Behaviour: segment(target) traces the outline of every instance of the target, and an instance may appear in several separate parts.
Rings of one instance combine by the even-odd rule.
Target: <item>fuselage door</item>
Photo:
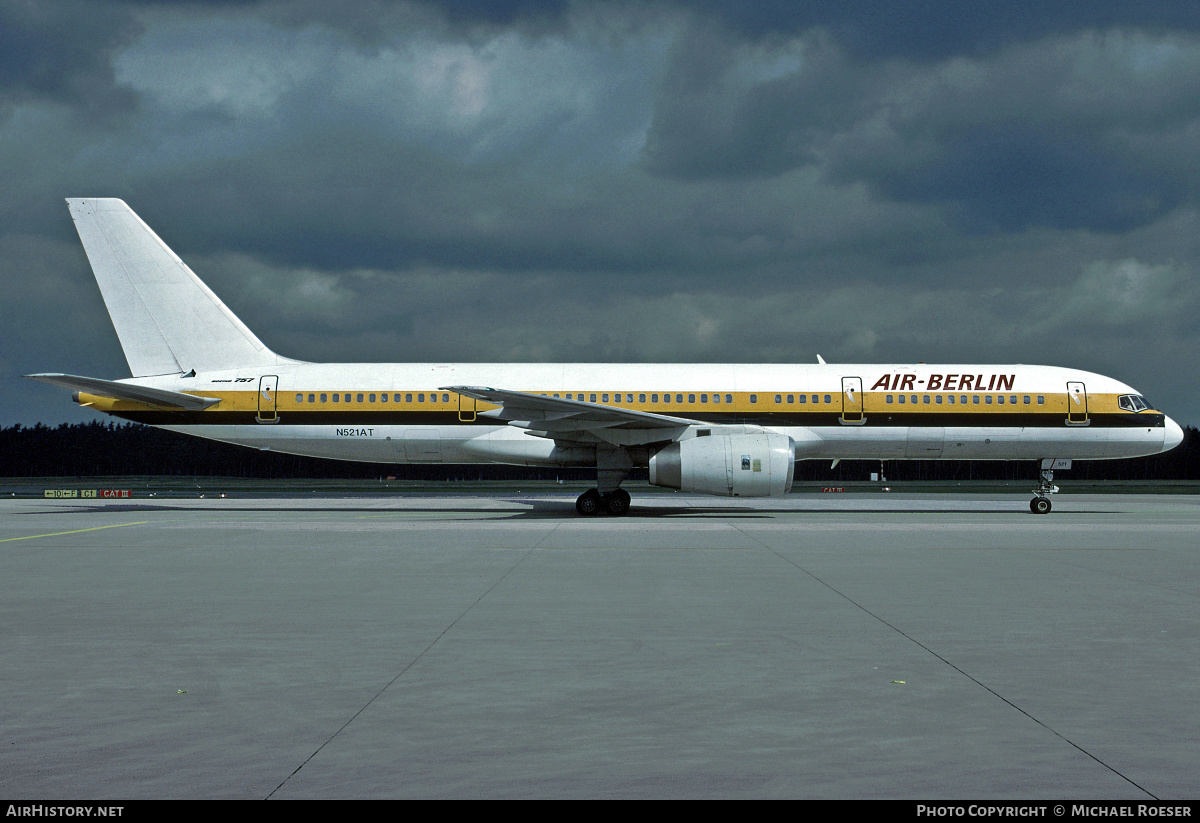
[[[463,422],[473,422],[476,418],[476,398],[465,396],[467,395],[458,394],[458,419]]]
[[[1081,382],[1067,382],[1068,412],[1067,423],[1082,424],[1088,422],[1087,399],[1085,385]]]
[[[864,422],[863,412],[864,408],[862,386],[862,380],[858,377],[842,377],[842,408],[841,422],[847,424],[858,424]]]
[[[258,407],[257,421],[261,423],[274,423],[278,421],[276,402],[278,376],[268,375],[260,378],[257,403]]]

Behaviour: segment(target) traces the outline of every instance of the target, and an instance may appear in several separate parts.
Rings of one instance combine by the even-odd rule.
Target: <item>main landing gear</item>
[[[604,513],[616,516],[621,516],[627,514],[629,510],[631,499],[629,494],[623,490],[619,489],[603,494],[598,489],[591,489],[580,495],[576,502],[576,508],[579,514],[586,516],[593,516]]]
[[[1039,484],[1037,489],[1033,490],[1034,498],[1030,503],[1030,511],[1035,514],[1046,514],[1051,511],[1052,505],[1047,495],[1055,493],[1059,491],[1058,487],[1053,484],[1054,475],[1052,469],[1041,469],[1039,477]]]

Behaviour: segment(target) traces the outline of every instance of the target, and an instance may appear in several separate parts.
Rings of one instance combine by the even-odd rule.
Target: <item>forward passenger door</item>
[[[1067,382],[1068,412],[1067,420],[1068,424],[1086,424],[1088,420],[1087,397],[1084,382]]]
[[[864,407],[861,377],[842,377],[842,414],[840,420],[842,424],[856,425],[864,422]]]

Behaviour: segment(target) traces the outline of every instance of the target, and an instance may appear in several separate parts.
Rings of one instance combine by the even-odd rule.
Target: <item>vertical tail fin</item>
[[[139,217],[122,200],[109,198],[71,198],[66,201],[133,375],[142,376],[255,366],[269,366],[288,361],[271,352]]]

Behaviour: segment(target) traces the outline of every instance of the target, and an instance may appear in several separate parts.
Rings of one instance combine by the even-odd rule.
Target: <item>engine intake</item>
[[[649,463],[649,480],[650,484],[692,492],[735,497],[760,497],[781,496],[789,492],[793,484],[795,461],[793,439],[780,433],[764,432],[758,433],[697,437],[671,443],[651,457]]]

